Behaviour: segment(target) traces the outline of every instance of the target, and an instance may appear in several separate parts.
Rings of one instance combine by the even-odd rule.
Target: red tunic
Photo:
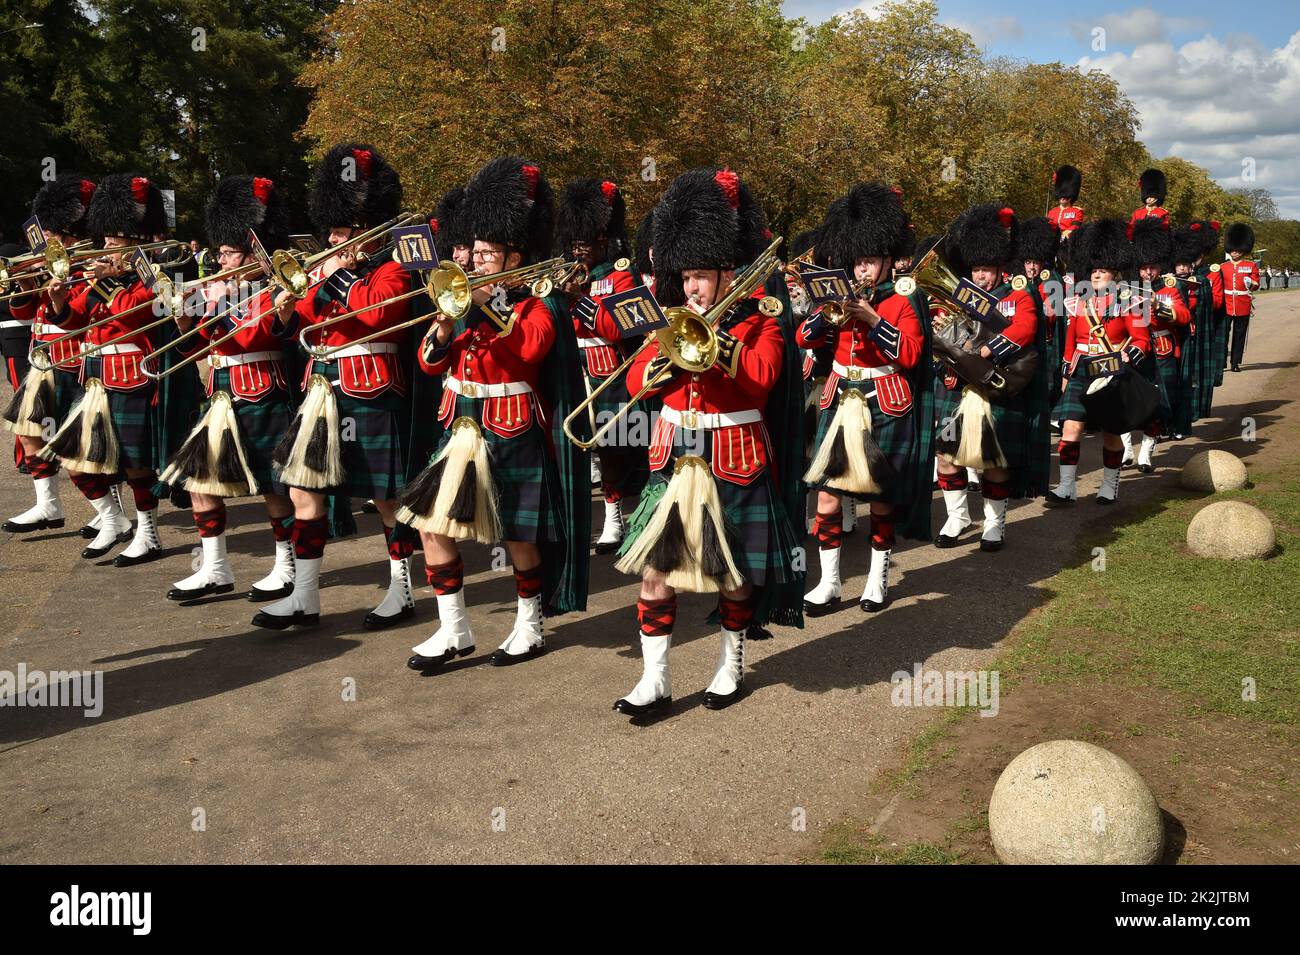
[[[118,289],[108,305],[90,295],[91,284],[78,287],[67,301],[65,316],[60,323],[69,328],[87,328],[84,339],[87,346],[110,344],[108,348],[91,356],[102,359],[101,379],[108,390],[128,391],[147,386],[151,381],[140,372],[140,361],[153,347],[147,333],[142,334],[137,331],[160,317],[148,305],[157,297],[131,273],[126,277],[128,284]],[[121,316],[96,327],[86,327],[111,316]]]
[[[602,303],[607,296],[629,290],[639,285],[631,271],[615,269],[602,279],[592,280],[585,297],[595,303],[596,310],[590,324],[582,318],[583,305],[581,300],[574,305],[573,315],[574,331],[583,354],[588,374],[597,379],[608,377],[621,363],[616,346],[621,342],[621,333],[616,323]]]
[[[1244,258],[1236,262],[1229,260],[1223,263],[1220,270],[1221,281],[1225,298],[1224,303],[1226,314],[1230,316],[1247,316],[1251,315],[1253,290],[1258,289],[1261,283],[1258,265],[1253,261]]]
[[[10,301],[10,311],[15,319],[31,323],[32,338],[31,345],[33,349],[43,342],[50,342],[74,330],[61,325],[54,311],[47,292],[44,288],[34,289],[30,296]],[[49,350],[50,361],[58,368],[70,372],[79,372],[81,365],[81,344],[83,336],[78,335],[56,345]],[[83,273],[73,273],[72,279],[80,278]]]
[[[1114,301],[1113,296],[1105,295],[1089,300],[1094,315],[1103,320],[1105,335],[1114,349],[1130,348],[1130,357],[1148,354],[1151,349],[1148,319],[1144,316],[1140,302],[1125,304]],[[1066,337],[1063,359],[1072,372],[1080,355],[1101,354],[1108,351],[1094,332],[1083,300],[1077,295],[1065,300],[1066,314],[1071,317]]]
[[[402,331],[381,336],[368,345],[360,347],[365,353],[337,355],[333,360],[339,364],[339,388],[352,397],[372,398],[392,388],[400,394],[406,394],[406,386],[397,350],[403,338]],[[388,260],[360,276],[348,286],[345,306],[331,298],[321,289],[298,302],[294,312],[301,322],[316,324],[336,315],[382,302],[411,290],[409,273],[398,263]],[[311,345],[342,346],[378,331],[405,322],[410,316],[410,299],[364,311],[319,333],[308,332],[305,338]],[[313,371],[317,362],[308,362],[307,375]]]
[[[1224,309],[1224,286],[1221,268],[1216,264],[1209,267],[1208,278],[1212,294],[1213,310],[1218,313]]]
[[[536,404],[536,394],[542,362],[554,344],[556,331],[551,311],[542,299],[530,297],[513,304],[514,324],[509,335],[499,336],[497,326],[485,320],[462,332],[440,347],[431,345],[432,328],[421,349],[419,365],[429,375],[444,375],[443,390],[437,418],[444,426],[450,425],[455,414],[456,396],[483,397],[482,426],[503,437],[513,437],[528,430],[537,411],[547,412]],[[516,393],[491,395],[490,389],[474,394],[480,386],[498,386]]]
[[[200,329],[199,334],[212,343],[233,333],[232,337],[213,347],[209,355],[209,364],[215,369],[224,367],[229,372],[230,388],[237,400],[258,400],[277,386],[287,388],[282,359],[282,340],[273,330],[277,314],[273,305],[273,291],[268,288],[262,289],[255,297],[232,308],[230,301],[222,297],[227,289],[225,283],[209,283],[203,290],[208,303],[203,322],[225,310],[223,317]],[[211,396],[216,378],[215,373],[207,378],[207,393]]]
[[[1159,311],[1153,309],[1151,317],[1151,336],[1154,353],[1157,358],[1177,357],[1181,355],[1181,343],[1182,335],[1191,324],[1192,314],[1174,287],[1164,287],[1156,290],[1156,296],[1163,302],[1168,304],[1173,310],[1173,320],[1166,317]]]
[[[1061,207],[1059,205],[1049,210],[1047,217],[1051,226],[1063,235],[1067,236],[1084,223],[1084,209],[1076,205]]]
[[[733,375],[720,361],[704,373],[691,373],[680,369],[659,388],[650,393],[660,395],[665,412],[656,422],[649,452],[650,470],[662,470],[670,460],[675,433],[679,426],[711,436],[711,466],[714,476],[735,484],[748,485],[765,473],[772,457],[762,412],[782,370],[784,343],[779,320],[755,311],[727,329],[738,343]],[[628,389],[633,395],[642,388],[649,363],[660,353],[656,347],[647,347],[639,353],[628,374]],[[712,427],[703,427],[710,421],[699,416],[722,414],[748,419],[731,425],[720,419],[712,419]],[[762,298],[761,288],[753,298]]]
[[[1144,206],[1135,210],[1132,215],[1130,221],[1131,226],[1144,219],[1151,218],[1168,220],[1169,212],[1162,207],[1158,206],[1150,208]]]

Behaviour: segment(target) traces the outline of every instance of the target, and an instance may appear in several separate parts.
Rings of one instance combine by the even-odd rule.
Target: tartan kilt
[[[340,441],[344,482],[332,491],[351,497],[378,500],[394,500],[406,484],[406,443],[409,435],[410,399],[391,387],[373,398],[363,399],[347,395],[336,385],[334,391],[337,403],[340,426],[346,437],[349,418],[353,423],[352,439]],[[338,363],[316,363],[316,370],[333,383],[338,381]]]
[[[288,392],[280,388],[274,388],[256,400],[236,399],[230,386],[230,371],[224,367],[212,371],[212,392],[225,391],[231,398],[239,429],[239,438],[249,467],[257,482],[260,492],[288,496],[288,487],[277,480],[273,472],[272,456],[278,442],[290,426],[295,412]],[[203,412],[210,406],[210,401],[204,404]]]
[[[1228,362],[1229,336],[1230,321],[1224,313],[1215,312],[1212,320],[1213,328],[1213,359],[1214,383],[1216,387],[1221,386],[1223,382],[1223,374]]]
[[[1089,380],[1082,371],[1083,364],[1081,360],[1069,379],[1067,385],[1056,406],[1055,412],[1059,421],[1087,421],[1087,414],[1081,400],[1089,384]]]
[[[916,450],[917,438],[914,412],[910,406],[903,414],[896,416],[882,411],[874,391],[862,387],[863,383],[841,379],[837,384],[836,400],[819,413],[813,451],[814,458],[825,441],[840,401],[847,390],[853,389],[861,391],[871,412],[872,436],[900,478],[895,481],[880,494],[857,494],[829,488],[824,481],[812,487],[865,502],[877,501],[900,507],[908,507],[914,498],[917,490],[910,478],[916,473],[912,465]]]
[[[748,485],[739,485],[713,477],[722,507],[726,533],[736,566],[745,582],[757,587],[789,583],[797,579],[794,564],[800,544],[780,497],[776,492],[770,467]],[[619,551],[620,555],[628,551],[649,522],[666,489],[678,457],[684,454],[696,454],[711,463],[713,441],[707,432],[677,427],[671,456],[661,469],[651,472],[639,505],[629,519],[626,537]]]
[[[1008,468],[1014,472],[1028,466],[1030,451],[1030,424],[1027,402],[1028,389],[1009,399],[990,400],[989,404],[998,442],[1008,463]],[[965,387],[959,378],[955,389],[949,389],[941,379],[936,383],[941,395],[937,405],[936,436],[940,436],[950,420],[955,420]],[[1055,411],[1059,414],[1062,407],[1058,405]]]
[[[1173,420],[1173,407],[1176,407],[1179,388],[1178,360],[1172,355],[1162,359],[1149,354],[1138,366],[1142,376],[1157,386],[1161,397],[1160,405],[1153,420],[1167,425]]]
[[[559,507],[552,499],[544,476],[548,452],[547,437],[538,420],[534,404],[533,422],[527,431],[512,437],[504,437],[486,428],[480,428],[487,447],[503,541],[535,543],[561,541]],[[457,394],[452,419],[465,416],[481,424],[486,400]],[[451,439],[452,429],[447,427],[433,453],[435,457]]]
[[[66,418],[73,405],[83,396],[84,390],[78,372],[55,368],[54,372],[55,392],[55,412],[57,419],[55,426]]]

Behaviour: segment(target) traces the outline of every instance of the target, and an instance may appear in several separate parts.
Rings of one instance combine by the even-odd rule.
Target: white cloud
[[[1208,25],[1202,18],[1173,16],[1159,12],[1149,7],[1137,7],[1124,12],[1102,15],[1090,21],[1080,20],[1070,21],[1071,34],[1080,41],[1091,41],[1094,29],[1098,27],[1105,28],[1107,47],[1117,45],[1133,45],[1165,40],[1169,35],[1202,28]]]
[[[1298,31],[1280,48],[1270,49],[1247,37],[1229,36],[1222,40],[1208,35],[1177,47],[1167,41],[1142,43],[1130,53],[1118,52],[1080,59],[1080,69],[1099,69],[1111,75],[1138,108],[1142,122],[1142,138],[1155,156],[1174,154],[1206,167],[1225,188],[1261,186],[1273,192],[1283,216],[1300,219],[1300,35]],[[1255,182],[1242,181],[1243,160],[1254,159]]]
[[[959,21],[943,21],[944,25],[965,31],[980,48],[987,48],[997,42],[1021,40],[1024,36],[1024,29],[1019,20],[1012,14],[984,19],[971,23]]]

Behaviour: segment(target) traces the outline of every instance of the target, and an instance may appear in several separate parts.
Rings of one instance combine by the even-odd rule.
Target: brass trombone
[[[559,270],[570,264],[559,258],[551,259],[499,273],[470,275],[449,259],[441,261],[438,269],[431,271],[425,283],[412,290],[360,308],[351,310],[303,328],[299,335],[300,346],[315,360],[328,360],[341,350],[363,344],[426,321],[439,313],[455,321],[464,317],[471,310],[473,289],[484,286],[502,285],[508,288],[530,284],[534,295],[542,297],[550,293]],[[411,299],[425,293],[436,306],[434,311],[371,333],[342,345],[333,346],[313,345],[307,341],[307,334],[317,332],[363,313]],[[500,337],[509,334],[513,326],[513,318],[505,324],[498,323]]]
[[[181,245],[176,240],[169,240],[110,249],[106,248],[85,249],[88,239],[77,243],[66,249],[57,238],[50,237],[43,253],[34,253],[10,260],[0,260],[0,291],[8,291],[10,286],[19,279],[37,278],[47,281],[51,278],[67,281],[73,263],[119,253],[148,252]],[[8,293],[0,298],[0,302],[30,294],[34,289]],[[42,261],[45,266],[28,271],[26,267]],[[82,278],[70,284],[90,279]],[[21,271],[15,275],[14,268]]]
[[[640,390],[588,439],[577,438],[571,430],[571,423],[580,416],[589,413],[598,397],[621,376],[625,375],[642,351],[653,344],[676,367],[696,374],[708,371],[717,361],[719,353],[716,327],[738,302],[748,297],[766,282],[773,272],[783,267],[775,253],[782,239],[778,236],[750,265],[734,277],[724,296],[702,315],[684,307],[671,307],[664,312],[669,324],[658,329],[617,368],[583,399],[563,421],[563,432],[581,450],[590,450],[599,444],[604,435],[642,398],[661,384],[661,375],[644,382]]]
[[[864,292],[869,293],[874,287],[875,281],[865,281],[850,286],[850,295],[842,302],[829,302],[821,306],[820,310],[821,314],[832,327],[839,328],[843,327],[849,320],[846,306],[848,301],[862,298]]]
[[[271,256],[271,281],[297,299],[304,298],[310,286],[309,272],[317,264],[330,258],[346,247],[365,243],[390,230],[406,225],[418,217],[417,213],[404,213],[333,246],[310,255],[290,250],[278,250]]]

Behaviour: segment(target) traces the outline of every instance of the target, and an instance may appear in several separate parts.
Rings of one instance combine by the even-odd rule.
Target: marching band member
[[[1081,190],[1082,174],[1077,168],[1070,165],[1061,165],[1053,175],[1053,193],[1058,205],[1047,212],[1047,219],[1060,235],[1062,241],[1068,241],[1073,233],[1084,222],[1084,209],[1076,204]]]
[[[1157,442],[1171,422],[1174,408],[1179,405],[1181,386],[1179,369],[1181,357],[1179,332],[1191,323],[1191,314],[1176,290],[1176,280],[1171,284],[1164,280],[1172,265],[1173,241],[1167,218],[1151,217],[1131,224],[1131,241],[1139,280],[1152,298],[1150,315],[1151,354],[1138,363],[1138,370],[1160,388],[1163,397],[1159,411],[1147,425],[1136,458],[1137,468],[1142,474],[1154,471],[1152,456]]]
[[[1071,322],[1066,341],[1061,386],[1064,392],[1058,411],[1063,427],[1058,449],[1060,482],[1045,498],[1049,506],[1068,504],[1077,499],[1077,474],[1081,439],[1089,416],[1082,399],[1104,379],[1092,377],[1087,357],[1108,354],[1111,346],[1120,352],[1123,363],[1138,362],[1150,352],[1149,323],[1143,314],[1138,295],[1126,302],[1120,297],[1116,283],[1132,265],[1133,253],[1123,220],[1105,219],[1086,225],[1074,239],[1070,252],[1071,266],[1078,281],[1075,294],[1064,301]],[[1118,434],[1103,430],[1103,477],[1096,499],[1099,504],[1113,504],[1118,496],[1123,448]],[[1090,286],[1080,289],[1082,282],[1089,282]]]
[[[1227,227],[1224,239],[1224,247],[1229,259],[1221,266],[1220,272],[1224,286],[1225,312],[1231,327],[1230,365],[1233,372],[1239,372],[1244,353],[1249,324],[1253,309],[1253,292],[1260,287],[1260,275],[1258,265],[1248,257],[1253,249],[1255,238],[1253,230],[1247,223],[1233,223]]]
[[[579,459],[575,448],[555,431],[581,390],[573,322],[563,296],[535,297],[530,289],[498,284],[474,288],[472,306],[461,322],[438,314],[423,341],[418,363],[427,374],[442,375],[443,391],[435,419],[444,432],[429,464],[406,488],[398,516],[421,532],[428,579],[436,592],[440,629],[416,647],[407,666],[423,672],[435,671],[457,656],[471,654],[477,645],[467,615],[460,541],[503,542],[513,565],[517,596],[514,627],[489,660],[498,667],[523,662],[545,652],[544,614],[585,608],[590,498],[572,479]],[[551,247],[554,218],[553,191],[537,165],[515,156],[494,158],[478,170],[466,187],[463,216],[474,241],[472,253],[478,276],[501,273],[544,260]]]
[[[583,372],[588,393],[601,385],[622,363],[622,340],[617,324],[600,303],[606,296],[626,291],[642,283],[631,269],[629,242],[626,235],[624,199],[615,182],[591,178],[571,181],[562,192],[557,207],[555,253],[581,263],[588,271],[586,282],[571,282],[564,290],[572,300],[574,329],[583,358]],[[621,499],[638,492],[645,478],[644,447],[631,447],[612,436],[593,453],[597,458],[604,502],[604,525],[595,545],[596,554],[612,554],[622,544],[625,528]],[[603,391],[592,408],[597,427],[614,415],[629,399],[625,378],[621,378]]]
[[[866,613],[885,607],[896,522],[924,495],[928,508],[929,466],[922,478],[915,463],[921,429],[929,427],[928,408],[923,417],[917,396],[928,389],[928,369],[924,366],[925,334],[911,300],[895,292],[892,279],[893,255],[908,242],[908,220],[897,191],[879,183],[856,184],[846,195],[832,203],[819,230],[818,252],[835,268],[844,269],[863,291],[842,306],[845,322],[835,326],[821,307],[800,325],[796,341],[805,348],[833,347],[833,364],[819,400],[820,413],[815,454],[803,480],[819,491],[815,526],[821,573],[818,585],[805,595],[804,613],[814,617],[828,613],[839,604],[842,586],[840,564],[844,496],[870,504],[871,554],[867,582],[859,604]]]
[[[628,389],[636,394],[648,381],[664,403],[649,452],[650,479],[615,567],[642,578],[637,610],[644,671],[632,691],[614,703],[614,710],[633,717],[668,708],[672,697],[669,651],[676,616],[678,591],[719,594],[720,661],[702,700],[707,709],[724,709],[744,695],[744,641],[751,622],[763,622],[756,591],[799,586],[794,562],[797,540],[773,474],[774,446],[764,422],[774,392],[797,403],[797,376],[798,366],[786,368],[787,343],[777,312],[785,308],[778,298],[764,296],[760,287],[717,320],[718,360],[703,372],[685,372],[653,343],[640,351],[629,372]],[[654,211],[655,297],[667,307],[684,306],[703,315],[723,299],[740,263],[752,262],[765,245],[763,215],[746,186],[730,169],[694,169],[676,177]],[[778,480],[792,481],[796,476],[786,472]]]
[[[1009,498],[1032,497],[1045,491],[1044,459],[1047,448],[1047,397],[1037,377],[1015,394],[996,396],[960,378],[952,369],[944,370],[944,392],[938,414],[938,480],[948,516],[935,541],[938,547],[953,547],[970,523],[967,468],[978,470],[985,513],[979,548],[989,553],[1001,550],[1005,542],[1006,514]],[[970,208],[950,226],[947,249],[957,273],[997,299],[997,312],[1010,323],[981,347],[980,354],[1006,374],[1010,364],[1030,352],[1038,352],[1038,368],[1042,366],[1046,332],[1024,275],[1005,280],[1001,268],[1017,259],[1019,224],[1012,209],[983,203]]]
[[[153,468],[157,396],[154,384],[139,370],[144,353],[152,348],[150,338],[136,331],[155,320],[154,310],[146,307],[156,297],[131,267],[124,252],[111,252],[89,266],[92,281],[70,292],[65,284],[52,280],[47,287],[52,323],[72,329],[85,327],[85,347],[105,346],[83,357],[81,375],[84,393],[41,454],[49,459],[56,457],[78,477],[75,483],[100,516],[100,531],[81,555],[89,560],[105,555],[131,528],[109,488],[118,472],[125,474],[133,496],[138,522],[128,547],[113,560],[116,567],[131,566],[158,558],[163,553],[155,522],[158,500],[153,491],[157,476]],[[164,200],[158,186],[143,176],[117,174],[104,177],[95,191],[86,215],[88,232],[110,250],[150,241],[167,230]]]
[[[1176,440],[1182,440],[1196,421],[1209,414],[1212,403],[1214,386],[1211,366],[1213,351],[1211,294],[1208,284],[1202,284],[1196,273],[1203,247],[1199,224],[1194,223],[1173,230],[1171,258],[1175,280],[1175,290],[1191,316],[1188,324],[1174,329],[1180,356],[1179,367],[1180,388],[1176,397],[1170,435]]]
[[[1197,220],[1191,223],[1192,230],[1202,239],[1201,254],[1195,274],[1208,287],[1211,316],[1209,325],[1212,329],[1213,349],[1211,359],[1212,385],[1217,387],[1222,385],[1224,371],[1227,366],[1229,332],[1227,319],[1225,315],[1225,300],[1222,267],[1218,261],[1210,261],[1219,243],[1221,226],[1217,220]]]
[[[653,239],[653,227],[654,207],[652,206],[643,217],[637,229],[635,247],[635,267],[642,280],[642,284],[653,292],[654,271],[651,250]]]
[[[328,530],[326,490],[374,501],[382,521],[389,560],[389,586],[383,601],[363,619],[366,629],[384,629],[411,617],[414,612],[409,563],[414,544],[395,527],[396,499],[406,479],[405,440],[409,426],[407,361],[400,347],[402,331],[353,347],[350,342],[408,319],[409,303],[388,301],[409,290],[409,274],[383,248],[382,236],[345,246],[323,266],[323,280],[298,301],[286,290],[276,296],[277,333],[296,337],[301,325],[313,325],[357,309],[367,309],[318,333],[308,329],[303,337],[313,345],[341,349],[326,360],[308,356],[303,403],[272,456],[279,481],[288,486],[294,509],[293,540],[295,564],[294,591],[255,614],[254,625],[270,629],[317,625],[320,611],[319,576]],[[334,247],[397,216],[403,195],[399,173],[370,145],[347,142],[333,147],[316,167],[309,208],[312,221]]]
[[[1167,178],[1161,170],[1152,168],[1142,172],[1139,178],[1139,184],[1143,205],[1134,211],[1130,220],[1130,226],[1134,226],[1139,222],[1149,218],[1153,218],[1168,221],[1169,212],[1162,207],[1167,191]]]
[[[271,461],[275,447],[293,419],[293,404],[282,355],[282,341],[273,328],[277,314],[269,287],[251,295],[247,286],[231,280],[203,287],[207,306],[197,333],[212,342],[208,356],[207,406],[202,417],[161,476],[165,484],[181,484],[191,493],[193,516],[202,547],[201,564],[193,575],[175,583],[166,597],[177,602],[234,590],[234,577],[226,552],[226,498],[263,494],[274,542],[275,562],[270,573],[252,585],[247,598],[255,602],[283,599],[293,591],[295,575],[292,534],[293,505],[286,486],[275,479]],[[273,180],[242,175],[223,178],[207,199],[206,223],[209,240],[216,249],[219,272],[253,265],[250,231],[270,250],[288,246],[288,208]],[[177,323],[188,331],[189,317]]]
[[[1052,369],[1059,368],[1062,360],[1067,323],[1062,305],[1064,294],[1063,278],[1056,267],[1057,254],[1059,249],[1059,236],[1046,217],[1040,216],[1020,222],[1017,243],[1016,273],[1026,276],[1027,284],[1026,289],[1034,301],[1043,325],[1042,334],[1045,348],[1039,360]],[[1048,399],[1055,405],[1055,388]]]
[[[4,523],[3,530],[14,534],[64,526],[65,521],[57,481],[59,462],[40,457],[50,423],[62,422],[82,393],[80,381],[81,339],[73,337],[53,347],[48,371],[27,364],[28,342],[24,340],[20,359],[16,356],[10,371],[15,393],[5,417],[8,427],[14,431],[23,462],[32,478],[37,498],[35,506]],[[68,172],[43,185],[32,201],[32,215],[38,218],[44,231],[67,248],[86,237],[86,215],[96,187],[94,182],[78,174]],[[18,284],[31,290],[28,296],[12,299],[9,304],[12,321],[26,327],[31,346],[55,340],[68,332],[55,321],[48,292],[31,287],[34,280],[23,280]],[[97,537],[100,519],[97,512],[89,537]],[[75,267],[68,280],[75,281],[81,277],[81,270]],[[76,485],[79,479],[71,470],[68,477]],[[19,359],[22,364],[22,377],[17,377]],[[130,531],[123,521],[122,535]]]

